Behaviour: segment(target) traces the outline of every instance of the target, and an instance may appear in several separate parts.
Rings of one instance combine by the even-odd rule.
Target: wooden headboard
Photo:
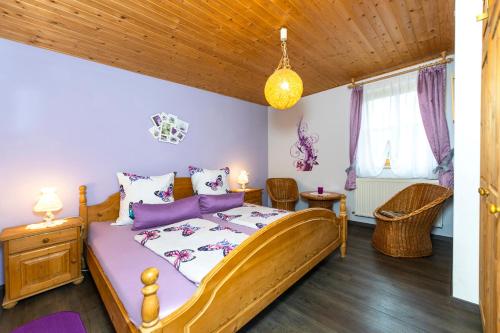
[[[88,224],[94,222],[99,222],[116,220],[118,216],[120,204],[120,198],[119,191],[111,195],[103,202],[88,207],[86,193],[87,187],[83,185],[79,187],[79,216],[83,219],[84,227],[83,237],[86,238],[87,234]],[[192,187],[191,178],[187,177],[176,177],[174,183],[174,199],[177,200],[188,197],[193,195],[193,191]]]

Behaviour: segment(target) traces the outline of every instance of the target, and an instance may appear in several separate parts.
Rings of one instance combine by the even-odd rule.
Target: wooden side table
[[[36,229],[27,229],[27,225],[5,228],[0,235],[0,240],[3,244],[5,288],[5,294],[2,306],[6,309],[14,307],[18,301],[28,297],[71,282],[75,284],[80,284],[83,280],[81,269],[82,240],[81,236],[82,222],[80,217],[67,218],[63,224],[51,227]]]
[[[333,203],[347,197],[343,194],[332,192],[324,192],[323,194],[319,194],[314,191],[309,191],[300,193],[301,197],[307,200],[309,204],[309,208],[323,208],[333,210]]]
[[[233,193],[239,193],[244,192],[244,202],[258,205],[262,205],[262,189],[252,188],[247,188],[245,189],[234,189],[230,191]]]

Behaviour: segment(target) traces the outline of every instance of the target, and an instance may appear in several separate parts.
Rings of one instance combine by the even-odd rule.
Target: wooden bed
[[[131,322],[125,309],[109,281],[90,247],[86,246],[86,256],[88,267],[94,280],[113,324],[117,332],[191,332],[234,332],[243,326],[323,259],[339,247],[342,258],[346,253],[347,229],[347,220],[345,196],[340,201],[340,212],[339,217],[331,211],[319,208],[307,209],[287,216],[256,232],[224,258],[202,281],[192,298],[174,312],[164,318],[158,318],[160,305],[156,292],[160,286],[155,284],[159,273],[155,267],[146,269],[140,277],[143,283],[142,325],[138,328]],[[86,237],[89,223],[93,223],[113,220],[117,218],[119,209],[119,193],[112,194],[106,201],[96,205],[88,206],[86,196],[86,186],[80,186],[80,213],[85,225],[83,236]],[[174,199],[180,199],[193,195],[190,178],[175,178]]]

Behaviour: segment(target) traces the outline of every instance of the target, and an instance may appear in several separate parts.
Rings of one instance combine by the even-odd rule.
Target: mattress
[[[198,287],[187,279],[166,260],[157,255],[134,240],[134,236],[141,231],[132,231],[130,226],[112,226],[110,222],[90,223],[87,242],[100,264],[103,270],[125,308],[131,321],[138,327],[142,323],[141,314],[141,306],[143,298],[141,291],[143,285],[140,279],[140,275],[146,268],[153,267],[158,268],[160,273],[157,283],[160,287],[157,294],[160,302],[160,318],[166,317],[190,299]],[[250,235],[258,230],[227,222],[214,217],[210,214],[205,214],[203,218],[217,223],[223,226],[228,226]]]

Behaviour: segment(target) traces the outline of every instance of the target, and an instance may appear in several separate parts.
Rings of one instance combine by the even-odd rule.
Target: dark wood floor
[[[351,226],[349,230],[348,257],[340,259],[337,253],[329,257],[243,328],[241,332],[347,332],[351,333],[360,332],[454,332],[481,332],[479,312],[452,301],[450,297],[450,286],[452,255],[452,245],[450,241],[434,240],[434,256],[427,258],[406,260],[387,257],[372,249],[370,241],[372,229],[359,226]],[[111,324],[91,278],[87,275],[84,283],[79,286],[69,285],[22,301],[12,310],[0,310],[0,332],[9,332],[14,328],[40,316],[63,310],[79,311],[89,332],[113,332]]]

